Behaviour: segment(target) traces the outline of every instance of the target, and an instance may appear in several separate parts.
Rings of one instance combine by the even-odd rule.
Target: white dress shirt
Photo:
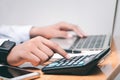
[[[30,32],[29,34],[31,27],[32,29],[32,26],[28,26],[16,25],[1,25],[0,28],[0,39],[8,39],[17,43],[17,44],[25,41],[30,39]]]

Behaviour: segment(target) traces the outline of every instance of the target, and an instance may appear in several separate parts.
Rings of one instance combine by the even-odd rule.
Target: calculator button
[[[84,65],[84,61],[82,61],[78,63],[79,66],[83,66]]]
[[[58,64],[55,66],[60,66],[64,63],[62,62]]]
[[[52,63],[45,67],[53,67],[59,64],[55,62],[56,63]]]
[[[66,65],[71,65],[76,61],[71,61],[71,62]]]

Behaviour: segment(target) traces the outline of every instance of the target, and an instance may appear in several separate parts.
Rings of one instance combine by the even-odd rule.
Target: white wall
[[[0,24],[18,24],[27,25],[25,24],[32,25],[38,25],[42,26],[46,25],[53,24],[60,21],[64,21],[79,25],[85,32],[89,34],[90,33],[108,33],[111,31],[113,18],[114,14],[114,9],[116,0],[0,0]],[[107,30],[109,31],[106,31]]]

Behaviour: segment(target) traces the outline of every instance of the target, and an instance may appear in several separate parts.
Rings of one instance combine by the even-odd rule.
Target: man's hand
[[[51,41],[39,36],[34,38],[33,38],[30,40],[18,45],[13,48],[7,58],[7,60],[9,64],[14,66],[18,66],[24,63],[25,62],[30,62],[35,66],[36,66],[43,63],[51,58],[55,52],[59,53],[61,55],[66,58],[70,58],[69,57],[66,52],[55,43],[51,42]]]
[[[70,37],[68,33],[66,32],[70,31],[74,31],[77,35],[81,37],[85,37],[86,36],[84,32],[81,30],[80,31],[80,27],[79,29],[77,25],[76,25],[63,22],[61,22],[59,23],[45,27],[33,27],[30,32],[31,37],[40,36],[42,36],[49,39],[50,38],[58,37],[65,38],[69,38]]]

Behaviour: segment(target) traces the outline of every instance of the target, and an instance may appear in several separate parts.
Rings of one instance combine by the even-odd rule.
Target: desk
[[[120,60],[118,59],[120,59],[117,53],[116,46],[114,44],[114,40],[113,40],[111,49],[111,53],[107,56],[103,62],[98,65],[99,68],[97,68],[91,71],[94,71],[89,75],[83,76],[69,75],[51,75],[43,74],[40,70],[39,72],[41,73],[40,78],[36,79],[37,80],[106,80],[108,76],[112,73],[119,63]]]

